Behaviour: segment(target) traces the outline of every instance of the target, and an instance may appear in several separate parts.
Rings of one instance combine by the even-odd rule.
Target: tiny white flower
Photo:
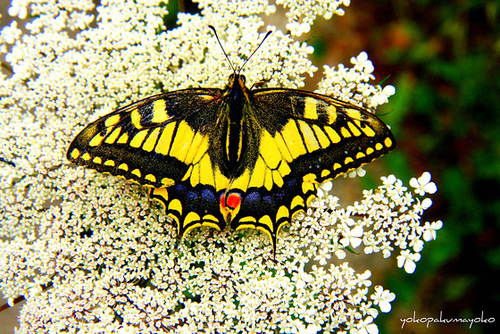
[[[351,330],[350,333],[359,334],[378,334],[379,330],[376,324],[373,323],[373,318],[370,316],[365,319],[361,320],[360,321],[356,327],[358,328],[356,328]]]
[[[343,238],[339,241],[344,247],[352,246],[353,248],[357,248],[362,242],[361,236],[362,237],[364,232],[362,227],[360,226],[356,226],[352,229],[348,229],[347,226],[344,230]]]
[[[315,324],[309,324],[303,332],[305,334],[315,334],[321,331],[321,327]]]
[[[436,238],[436,234],[437,230],[441,229],[443,225],[442,220],[437,220],[439,221],[431,222],[433,223],[426,222],[423,227],[424,231],[423,236],[424,241],[428,241],[435,240]]]
[[[371,73],[374,71],[374,67],[372,62],[368,59],[368,54],[364,51],[363,51],[356,57],[352,57],[351,59],[351,63],[356,66],[360,67],[363,71],[367,73]]]
[[[329,193],[331,190],[333,186],[333,182],[331,181],[327,181],[322,183],[318,186],[317,195],[319,198],[323,198],[329,195]]]
[[[392,175],[386,176],[388,177],[382,176],[381,179],[383,181],[384,185],[391,185],[395,183],[396,183],[397,179],[394,175],[390,174]]]
[[[373,300],[375,305],[378,305],[381,311],[385,313],[389,313],[391,310],[391,304],[390,304],[396,297],[396,295],[388,290],[383,290],[385,289],[381,286],[376,286],[375,289],[375,293],[371,295],[372,300]]]
[[[415,193],[416,193],[422,196],[426,194],[426,193],[433,194],[437,191],[437,187],[435,183],[430,181],[431,179],[431,174],[428,172],[424,172],[418,179],[414,178],[411,179],[409,183],[414,189],[415,187]]]
[[[382,89],[381,90],[380,86],[377,86],[378,90],[377,91],[372,97],[370,101],[371,108],[372,107],[376,107],[383,104],[387,103],[389,101],[389,97],[395,94],[395,87],[391,85],[387,85]]]
[[[414,263],[420,261],[421,255],[418,253],[413,253],[412,254],[410,250],[403,250],[397,258],[397,264],[399,268],[404,268],[407,273],[411,274],[415,271],[416,267],[416,263]]]

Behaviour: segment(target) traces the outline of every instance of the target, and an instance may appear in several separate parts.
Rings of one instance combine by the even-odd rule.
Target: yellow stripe
[[[268,228],[272,233],[274,230],[274,228],[273,223],[271,219],[268,215],[266,215],[262,217],[258,220],[259,223],[264,225],[268,227]]]
[[[110,144],[114,144],[115,142],[118,138],[121,132],[122,127],[116,127],[111,134],[105,139],[105,143]]]
[[[262,134],[260,145],[260,154],[269,168],[273,169],[277,168],[278,165],[281,160],[281,153],[273,137],[268,132],[264,130]]]
[[[284,182],[278,170],[272,170],[272,177],[274,184],[281,188],[283,186]]]
[[[115,114],[117,115],[114,115],[105,120],[105,126],[107,127],[111,127],[115,125],[120,121],[121,117],[119,114]]]
[[[168,124],[164,127],[155,149],[155,152],[160,154],[167,155],[170,149],[170,147],[176,123],[173,122]]]
[[[164,99],[158,99],[160,100],[156,100],[153,104],[153,116],[151,122],[156,123],[162,123],[168,120],[170,118],[169,117],[165,109],[166,109],[166,104]]]
[[[206,153],[209,147],[209,143],[208,138],[207,136],[202,136],[202,140],[199,144],[196,150],[192,149],[192,151],[196,153],[191,162],[194,163],[198,163]],[[190,154],[188,154],[187,158],[186,156],[186,161],[190,161]]]
[[[325,130],[328,136],[332,142],[333,144],[338,143],[341,141],[341,137],[339,136],[338,132],[333,129],[330,127],[325,127]]]
[[[146,130],[142,130],[137,133],[130,142],[129,146],[136,148],[142,147],[141,146],[149,132],[149,131],[147,128]]]
[[[199,165],[200,175],[200,183],[202,184],[215,186],[214,173],[214,171],[212,167],[210,158],[208,155],[204,155],[202,159],[200,161],[198,165]]]
[[[265,188],[269,191],[271,191],[272,188],[274,183],[273,180],[272,171],[268,168],[266,168],[265,171],[264,184]]]
[[[152,152],[155,147],[161,128],[156,128],[152,131],[151,131],[147,139],[144,143],[142,147],[142,149],[148,152]]]
[[[144,178],[144,179],[153,183],[157,182],[156,181],[156,177],[152,174],[147,174]]]
[[[295,210],[296,207],[303,206],[305,205],[305,203],[303,199],[300,195],[298,195],[294,197],[291,203],[290,208],[293,210]]]
[[[314,124],[313,123],[312,128],[316,136],[319,141],[319,143],[323,149],[328,147],[329,145],[330,147],[330,142],[326,134],[325,133],[318,125]]]
[[[188,150],[195,134],[190,127],[185,121],[181,121],[178,126],[177,130],[174,137],[173,136],[173,141],[170,152],[169,152],[171,156],[176,157],[180,161],[185,161],[187,156]]]
[[[330,125],[334,124],[337,118],[337,109],[335,106],[329,105],[326,109],[327,114],[328,118],[328,124],[330,124]]]
[[[351,137],[351,134],[347,128],[343,127],[342,126],[340,130],[342,137],[347,138]]]
[[[184,226],[188,225],[194,222],[198,222],[200,221],[200,217],[197,213],[193,212],[189,212],[186,216],[184,220]]]
[[[249,187],[255,187],[259,188],[260,187],[264,184],[264,180],[266,173],[266,167],[264,162],[262,158],[259,157],[256,162],[252,171],[250,180],[249,185]]]
[[[288,209],[287,207],[282,205],[278,210],[276,214],[276,221],[281,220],[279,219],[283,218],[289,219],[290,214]]]
[[[278,170],[282,177],[286,176],[287,175],[291,172],[291,170],[288,164],[284,161],[283,160],[278,169]]]
[[[119,165],[118,168],[119,169],[121,169],[125,171],[128,171],[129,169],[128,165],[125,163],[123,163]]]
[[[131,123],[135,126],[135,128],[139,129],[139,130],[143,128],[141,124],[141,120],[142,118],[137,108],[134,108],[130,114],[131,119]]]
[[[290,119],[281,132],[285,143],[289,149],[289,151],[294,159],[298,157],[307,153],[306,147],[305,147],[301,136],[295,120]]]
[[[183,234],[182,238],[183,237],[185,237],[188,233],[189,232],[192,230],[201,226],[201,223],[197,223],[187,228],[186,227],[186,225],[187,225],[185,221],[183,223],[183,228],[185,228],[186,228]]]
[[[173,199],[169,202],[168,207],[168,209],[174,211],[178,212],[181,216],[183,211],[182,207],[182,203],[177,199]]]
[[[220,231],[220,228],[217,223],[215,223],[208,221],[203,221],[202,226],[207,226],[213,228],[214,228]],[[204,218],[206,217],[205,215]],[[213,217],[212,215],[211,217]]]
[[[310,97],[306,97],[305,99],[304,114],[304,118],[310,119],[312,120],[316,120],[318,119],[317,106],[317,100],[313,98]]]
[[[274,139],[279,150],[283,159],[288,162],[294,161],[293,160],[293,158],[291,154],[290,153],[289,149],[280,133],[276,133],[276,136],[275,134]]]
[[[76,160],[80,155],[80,151],[78,149],[74,149],[71,153],[71,157]]]
[[[127,143],[129,139],[129,136],[125,131],[119,139],[118,139],[117,143],[120,144],[125,144]]]
[[[205,153],[208,148],[208,141],[206,137],[198,133],[196,133],[193,138],[188,151],[185,158],[184,162],[187,164],[195,163],[201,158],[201,154]],[[195,160],[196,157],[200,157],[196,161]]]
[[[361,135],[361,131],[351,122],[348,122],[348,126],[353,135],[356,136],[356,137]]]
[[[111,130],[111,128],[107,128],[105,133],[106,134],[102,135],[99,133],[96,134],[89,143],[89,146],[94,146],[92,147],[98,146],[101,144],[104,139],[109,133]]]
[[[169,187],[175,184],[175,181],[172,179],[168,178],[164,178],[161,180],[161,184],[165,187]]]
[[[198,184],[200,183],[200,168],[199,164],[197,164],[192,166],[192,171],[190,167],[190,172],[189,179],[192,187],[194,187]],[[183,179],[185,178],[184,176]]]
[[[312,152],[317,150],[321,147],[320,146],[311,127],[305,122],[303,121],[298,121],[303,137],[305,143],[307,148],[308,152]]]
[[[193,170],[193,165],[190,165],[187,171],[184,175],[182,179],[181,180],[181,181],[185,181],[190,178],[191,174]]]
[[[364,123],[360,123],[362,122],[358,120],[354,120],[354,122],[361,130],[366,136],[371,137],[375,136],[376,133],[375,132],[370,126]]]

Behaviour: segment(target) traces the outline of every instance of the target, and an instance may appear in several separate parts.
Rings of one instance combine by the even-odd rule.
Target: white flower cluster
[[[0,237],[0,288],[11,304],[15,297],[26,296],[17,333],[150,333],[169,332],[302,333],[331,332],[372,333],[378,330],[374,322],[379,312],[389,312],[395,295],[380,286],[372,287],[369,271],[357,273],[345,263],[333,264],[346,257],[346,250],[365,245],[365,253],[380,252],[388,256],[397,246],[401,251],[397,264],[412,272],[423,242],[435,239],[440,222],[419,224],[421,215],[431,204],[430,199],[418,199],[434,190],[428,174],[409,182],[416,192],[409,191],[393,177],[388,177],[379,189],[366,193],[362,202],[341,209],[335,197],[322,198],[304,216],[280,231],[275,259],[268,238],[254,230],[235,231],[231,230],[196,229],[181,241],[159,206],[148,197],[146,189],[117,178],[66,164],[65,153],[70,141],[89,121],[127,103],[162,91],[195,86],[223,87],[231,70],[208,26],[214,24],[234,66],[240,67],[263,37],[256,32],[265,24],[260,17],[276,10],[265,1],[201,1],[201,15],[180,14],[177,28],[163,32],[164,0],[105,0],[95,8],[92,0],[13,0],[8,14],[24,18],[31,17],[24,32],[14,23],[0,31],[0,48],[13,73],[0,76]],[[301,87],[305,76],[317,71],[308,59],[313,49],[270,27],[275,32],[245,67],[248,85],[265,80],[268,86]],[[303,13],[292,16],[311,25],[311,17],[337,11],[327,1],[315,1],[313,6],[284,5]],[[359,56],[354,64],[358,74],[368,73],[371,63]],[[348,72],[339,69],[340,87],[349,87]],[[354,96],[359,93],[359,82],[354,74]],[[349,95],[350,90],[341,88],[342,93]]]
[[[306,259],[312,258],[324,266],[334,253],[339,259],[343,259],[347,256],[345,250],[348,246],[352,250],[364,244],[364,254],[382,252],[384,258],[390,257],[396,246],[400,249],[400,254],[397,258],[399,268],[403,266],[406,272],[413,273],[416,267],[415,263],[421,258],[419,253],[423,250],[424,241],[430,241],[436,239],[436,231],[442,227],[442,221],[421,224],[421,217],[424,211],[432,205],[432,200],[428,198],[420,198],[426,194],[434,194],[437,190],[435,183],[430,181],[431,177],[429,172],[425,172],[419,179],[414,178],[410,180],[411,190],[404,186],[402,181],[391,175],[387,177],[382,177],[383,185],[374,190],[364,190],[363,195],[363,200],[345,208],[340,208],[337,197],[327,195],[332,186],[318,193],[321,200],[311,205],[305,218],[293,225],[308,242],[307,233],[316,240],[307,247]],[[304,229],[305,226],[311,226],[311,229]],[[298,247],[304,248],[305,244]]]
[[[380,105],[388,102],[388,98],[396,93],[393,85],[388,85],[382,88],[380,85],[373,86],[368,83],[375,78],[373,74],[374,68],[372,63],[368,58],[367,53],[363,51],[356,57],[351,57],[351,63],[355,66],[351,68],[346,68],[343,64],[339,64],[337,68],[324,65],[324,77],[320,82],[318,86],[318,92],[338,98],[344,101],[354,103],[363,106],[367,106],[371,108],[375,108]]]
[[[299,0],[301,1],[293,0],[277,0],[276,3],[283,6],[287,10],[288,23],[285,27],[296,37],[308,32],[313,24],[315,19],[320,16],[328,20],[335,14],[336,15],[343,16],[345,13],[344,9],[339,6],[350,6],[350,0]]]

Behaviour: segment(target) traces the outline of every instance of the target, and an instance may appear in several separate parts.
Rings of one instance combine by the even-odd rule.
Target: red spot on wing
[[[241,197],[239,194],[233,193],[231,195],[230,193],[226,201],[227,206],[233,209],[235,209],[239,207],[241,203]]]
[[[235,193],[231,193],[229,194],[223,194],[220,199],[220,205],[222,209],[227,210],[234,210],[238,208],[240,206],[241,202],[241,198],[240,194]]]

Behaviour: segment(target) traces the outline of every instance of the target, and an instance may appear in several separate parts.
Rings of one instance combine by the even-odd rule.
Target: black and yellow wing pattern
[[[207,88],[179,90],[150,97],[113,112],[91,123],[78,134],[69,147],[67,157],[71,162],[132,180],[150,187],[152,196],[163,204],[167,215],[175,221],[179,235],[184,236],[190,229],[203,225],[222,229],[229,223],[233,229],[256,228],[268,234],[275,247],[278,230],[299,212],[304,211],[315,195],[319,184],[380,157],[395,148],[395,139],[386,125],[368,110],[324,95],[293,89],[247,89],[243,75],[234,72],[230,77],[228,86],[224,89]]]

